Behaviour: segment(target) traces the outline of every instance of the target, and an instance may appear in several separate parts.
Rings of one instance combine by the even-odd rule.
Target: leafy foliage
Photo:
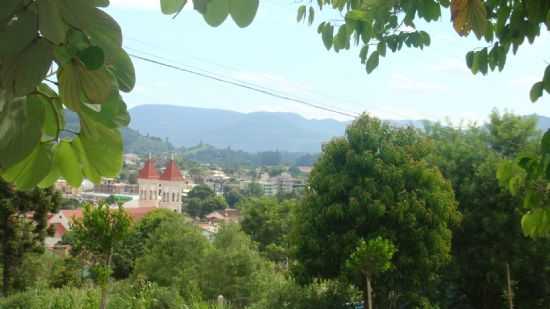
[[[460,218],[450,184],[444,180],[439,171],[427,162],[430,144],[413,129],[394,129],[378,120],[363,115],[347,129],[346,137],[332,141],[324,147],[322,156],[316,164],[310,176],[310,189],[306,191],[305,201],[296,211],[297,218],[293,237],[296,248],[296,257],[299,263],[294,270],[303,280],[314,277],[329,278],[339,278],[344,272],[346,262],[355,250],[359,239],[368,239],[380,236],[391,241],[398,250],[393,260],[395,267],[377,282],[378,305],[388,309],[403,303],[419,304],[430,300],[426,291],[438,283],[438,273],[451,259],[451,228],[458,223]]]
[[[48,187],[61,176],[67,179],[71,185],[78,186],[84,177],[98,183],[102,177],[115,177],[121,169],[123,145],[119,129],[128,125],[130,118],[119,91],[130,92],[135,84],[135,72],[131,59],[122,47],[122,30],[116,21],[100,7],[109,6],[109,1],[63,0],[42,0],[34,1],[10,0],[1,6],[0,24],[0,117],[0,176],[22,189],[29,189],[37,185]],[[193,7],[204,16],[207,23],[218,26],[229,14],[241,28],[252,22],[259,4],[259,0],[193,0]],[[170,15],[179,13],[186,4],[187,0],[161,0],[162,12]],[[79,114],[80,131],[76,132],[67,129],[63,118],[64,108]],[[71,137],[61,137],[64,132],[69,132]],[[56,90],[49,88],[49,84],[55,85]],[[49,78],[56,74],[56,81]]]
[[[306,4],[298,8],[298,21],[307,20],[310,26],[313,22],[316,7],[320,10],[331,8],[344,16],[344,20],[333,20],[321,22],[317,29],[326,48],[338,51],[350,48],[353,44],[362,46],[359,54],[361,63],[365,65],[367,73],[371,73],[379,65],[381,57],[386,57],[388,49],[393,52],[399,51],[405,47],[422,49],[429,46],[431,42],[430,35],[417,27],[420,21],[430,22],[440,20],[443,10],[450,8],[453,27],[460,36],[468,36],[472,31],[478,40],[484,40],[489,46],[468,52],[466,56],[466,64],[473,74],[480,72],[485,75],[490,71],[503,70],[509,53],[516,54],[520,46],[526,41],[532,44],[545,28],[550,29],[550,2],[542,0],[523,1],[473,0],[428,0],[424,1],[368,0],[363,1],[347,0],[314,0],[307,10]],[[545,91],[550,93],[550,65],[547,66],[541,81],[534,84],[530,94],[531,100],[536,101]]]
[[[22,278],[21,268],[26,257],[33,253],[40,253],[44,251],[44,240],[48,233],[47,222],[49,212],[55,212],[59,206],[60,199],[59,194],[54,192],[50,189],[37,189],[27,192],[16,191],[12,186],[0,180],[0,260],[2,263],[2,294],[7,295],[14,289],[23,288],[25,284],[21,282]]]
[[[194,218],[197,217],[202,218],[213,211],[220,210],[227,208],[228,206],[223,196],[217,196],[208,186],[204,185],[195,186],[189,193],[187,197],[184,201],[184,209],[187,214]]]

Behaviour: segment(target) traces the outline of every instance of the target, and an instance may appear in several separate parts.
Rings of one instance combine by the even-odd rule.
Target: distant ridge
[[[231,147],[232,149],[250,152],[256,152],[277,150],[292,152],[317,153],[321,151],[322,144],[335,137],[343,136],[348,122],[343,122],[331,119],[317,120],[306,119],[299,115],[291,113],[267,112],[242,113],[217,109],[164,105],[140,105],[129,110],[133,120],[129,126],[142,134],[160,137],[163,141],[167,140],[176,147],[190,147],[203,143],[219,148]],[[386,120],[391,124],[399,127],[411,125],[418,128],[423,126],[423,120]],[[550,117],[538,116],[539,120],[539,129],[544,130],[550,128]]]

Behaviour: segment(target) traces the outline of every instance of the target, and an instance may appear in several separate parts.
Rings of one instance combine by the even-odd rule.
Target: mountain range
[[[265,112],[242,113],[224,110],[164,105],[142,105],[130,109],[132,120],[130,127],[142,133],[166,139],[176,147],[190,147],[202,143],[207,144],[220,148],[228,147],[249,152],[255,152],[275,150],[314,153],[320,152],[322,144],[337,136],[342,136],[349,122],[343,122],[332,119],[317,120],[304,118],[299,115],[291,113]],[[411,124],[417,126],[421,125],[421,121],[393,121],[397,125]]]

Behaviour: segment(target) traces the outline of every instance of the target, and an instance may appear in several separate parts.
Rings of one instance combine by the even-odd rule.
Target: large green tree
[[[346,262],[355,250],[361,239],[370,239],[379,236],[391,241],[398,251],[391,261],[395,267],[376,281],[377,291],[375,302],[383,308],[394,308],[404,305],[415,307],[425,306],[434,300],[431,292],[438,282],[439,272],[451,259],[451,227],[457,224],[460,220],[451,186],[442,176],[438,169],[429,164],[426,160],[431,148],[430,142],[412,128],[395,129],[377,119],[362,115],[347,128],[345,137],[334,140],[324,146],[322,155],[315,165],[310,177],[310,188],[306,191],[305,202],[296,211],[297,218],[294,236],[298,264],[295,270],[300,278],[336,278],[344,275]],[[361,283],[360,287],[366,294],[367,286]]]
[[[223,196],[217,196],[215,192],[211,190],[208,186],[204,185],[198,185],[193,188],[188,194],[188,196],[184,199],[183,204],[184,211],[192,217],[195,218],[202,218],[208,214],[214,211],[218,210],[222,210],[228,207],[228,206]]]
[[[440,295],[449,297],[447,306],[471,306],[475,308],[505,308],[509,299],[513,298],[517,308],[543,308],[548,306],[548,273],[545,266],[549,260],[550,246],[542,241],[535,241],[522,235],[520,221],[525,210],[517,207],[521,202],[521,196],[512,196],[506,189],[499,186],[496,175],[498,166],[509,157],[533,146],[538,134],[533,119],[507,113],[501,114],[493,112],[488,125],[484,127],[453,128],[449,126],[431,125],[426,128],[427,135],[434,140],[435,148],[432,154],[434,162],[451,182],[463,217],[461,224],[453,232],[453,263],[449,269],[447,280],[442,285],[444,292]],[[511,278],[509,293],[508,291],[508,274]]]
[[[19,270],[26,257],[31,253],[36,252],[40,253],[44,251],[44,240],[48,232],[48,215],[52,212],[56,212],[59,206],[60,198],[59,194],[50,189],[37,189],[27,192],[17,191],[12,185],[0,180],[0,258],[2,270],[2,295],[8,295],[13,289],[19,276]]]

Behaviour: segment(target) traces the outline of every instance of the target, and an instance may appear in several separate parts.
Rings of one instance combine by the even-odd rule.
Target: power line
[[[266,89],[260,89],[259,87],[245,84],[239,81],[235,81],[215,76],[213,74],[197,72],[197,71],[166,63],[153,59],[133,54],[128,54],[132,57],[140,60],[158,65],[179,71],[202,77],[249,90],[267,95],[280,99],[297,103],[321,110],[338,114],[344,116],[354,118],[360,116],[359,114],[341,111],[314,103],[284,95],[279,94],[272,90]]]

